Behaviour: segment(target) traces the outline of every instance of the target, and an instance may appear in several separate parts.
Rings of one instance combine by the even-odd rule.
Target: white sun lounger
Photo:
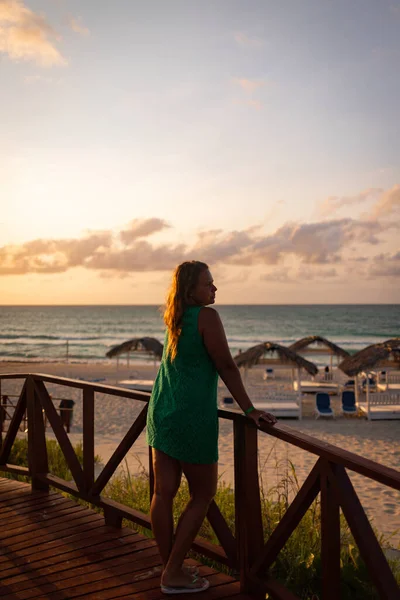
[[[152,391],[153,386],[155,381],[151,380],[130,379],[124,380],[118,381],[117,386],[129,389],[141,391]]]

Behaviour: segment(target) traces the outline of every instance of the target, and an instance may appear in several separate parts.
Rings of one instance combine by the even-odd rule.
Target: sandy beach
[[[284,420],[285,425],[400,471],[400,420],[368,422],[365,418],[349,418],[339,417],[333,420],[322,419],[316,420],[313,415],[314,397],[310,395],[303,400],[303,419],[299,421],[294,419]],[[95,363],[91,364],[43,363],[0,363],[0,373],[25,373],[29,372],[53,374],[76,379],[101,379],[104,384],[115,385],[117,381],[133,377],[141,379],[153,379],[157,369],[153,362],[132,364],[128,367],[122,363],[116,371],[116,363],[110,364]],[[142,402],[97,393],[95,407],[95,450],[105,464],[129,428],[142,406]],[[400,548],[400,493],[360,475],[350,473],[355,488],[370,519],[379,532],[391,537],[390,545]],[[303,482],[316,460],[315,456],[265,434],[259,432],[259,455],[261,479],[265,489],[275,486],[290,468],[290,462],[294,465],[299,484]],[[220,419],[219,460],[220,479],[233,485],[233,438],[231,421]],[[82,403],[80,390],[52,385],[47,385],[57,407],[61,398],[72,398],[75,402],[73,421],[70,437],[73,444],[82,441]],[[139,472],[141,463],[147,469],[148,463],[148,450],[143,433],[134,445],[120,469],[128,467],[131,473]],[[248,372],[246,386],[251,397],[260,386],[270,389],[283,384],[278,381],[262,381],[262,369],[254,368]],[[2,380],[1,394],[18,394],[23,380],[12,381]],[[339,398],[332,397],[331,404],[338,414]],[[223,385],[219,387],[219,399],[227,393]],[[48,431],[47,436],[54,437],[52,432]]]

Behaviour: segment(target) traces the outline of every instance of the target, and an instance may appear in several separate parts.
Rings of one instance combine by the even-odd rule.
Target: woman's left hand
[[[256,409],[248,414],[247,417],[252,419],[258,427],[260,426],[263,421],[270,425],[273,425],[277,423],[277,418],[276,420],[275,416],[270,413],[260,410]]]

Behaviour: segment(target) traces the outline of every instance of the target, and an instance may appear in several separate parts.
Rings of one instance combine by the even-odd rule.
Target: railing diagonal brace
[[[13,444],[15,439],[18,432],[19,427],[25,413],[27,404],[26,391],[26,381],[25,381],[18,401],[3,444],[1,449],[0,458],[0,464],[7,464]]]
[[[320,491],[320,458],[316,463],[279,523],[268,540],[260,556],[251,568],[251,575],[258,575],[262,569],[267,570],[274,561],[294,530],[300,522],[306,512]]]
[[[147,403],[139,414],[135,421],[105,466],[89,492],[93,496],[98,496],[104,488],[114,473],[115,471],[145,427],[148,407]]]
[[[43,382],[35,379],[34,381],[35,393],[45,411],[45,413],[51,425],[62,452],[77,486],[80,491],[84,491],[85,487],[83,471],[66,432],[62,424],[59,416],[46,388]]]
[[[387,600],[400,600],[400,591],[389,565],[384,555],[377,539],[366,514],[347,473],[343,467],[339,465],[332,465],[332,470],[333,474],[330,478],[333,484],[340,504],[344,514],[358,547],[362,558],[367,566],[371,578],[380,594],[381,598]]]
[[[213,500],[208,510],[207,518],[215,533],[227,556],[232,562],[234,565],[237,561],[236,540],[230,529],[219,508],[215,501]]]

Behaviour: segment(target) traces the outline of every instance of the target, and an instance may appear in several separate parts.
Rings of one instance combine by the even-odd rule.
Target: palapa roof
[[[400,368],[400,338],[394,338],[381,343],[371,345],[365,348],[353,355],[348,357],[339,364],[339,368],[344,372],[351,377],[361,372],[376,368],[383,368],[387,367]]]
[[[163,345],[156,338],[148,337],[143,337],[139,338],[136,338],[129,340],[111,348],[106,354],[107,358],[111,358],[132,352],[146,352],[153,355],[157,358],[161,359],[163,351]]]
[[[248,368],[261,362],[265,364],[283,364],[293,368],[302,368],[312,375],[315,375],[318,371],[316,365],[304,358],[289,348],[273,342],[263,342],[235,356],[234,359],[238,367],[244,367]],[[270,359],[265,360],[264,357],[270,355]],[[277,358],[273,358],[273,355],[277,355]]]
[[[330,354],[334,354],[345,358],[349,356],[348,352],[334,343],[321,336],[308,336],[300,339],[288,347],[295,352],[299,352],[313,344],[324,346],[330,351]],[[312,352],[312,349],[309,349],[310,353]]]

